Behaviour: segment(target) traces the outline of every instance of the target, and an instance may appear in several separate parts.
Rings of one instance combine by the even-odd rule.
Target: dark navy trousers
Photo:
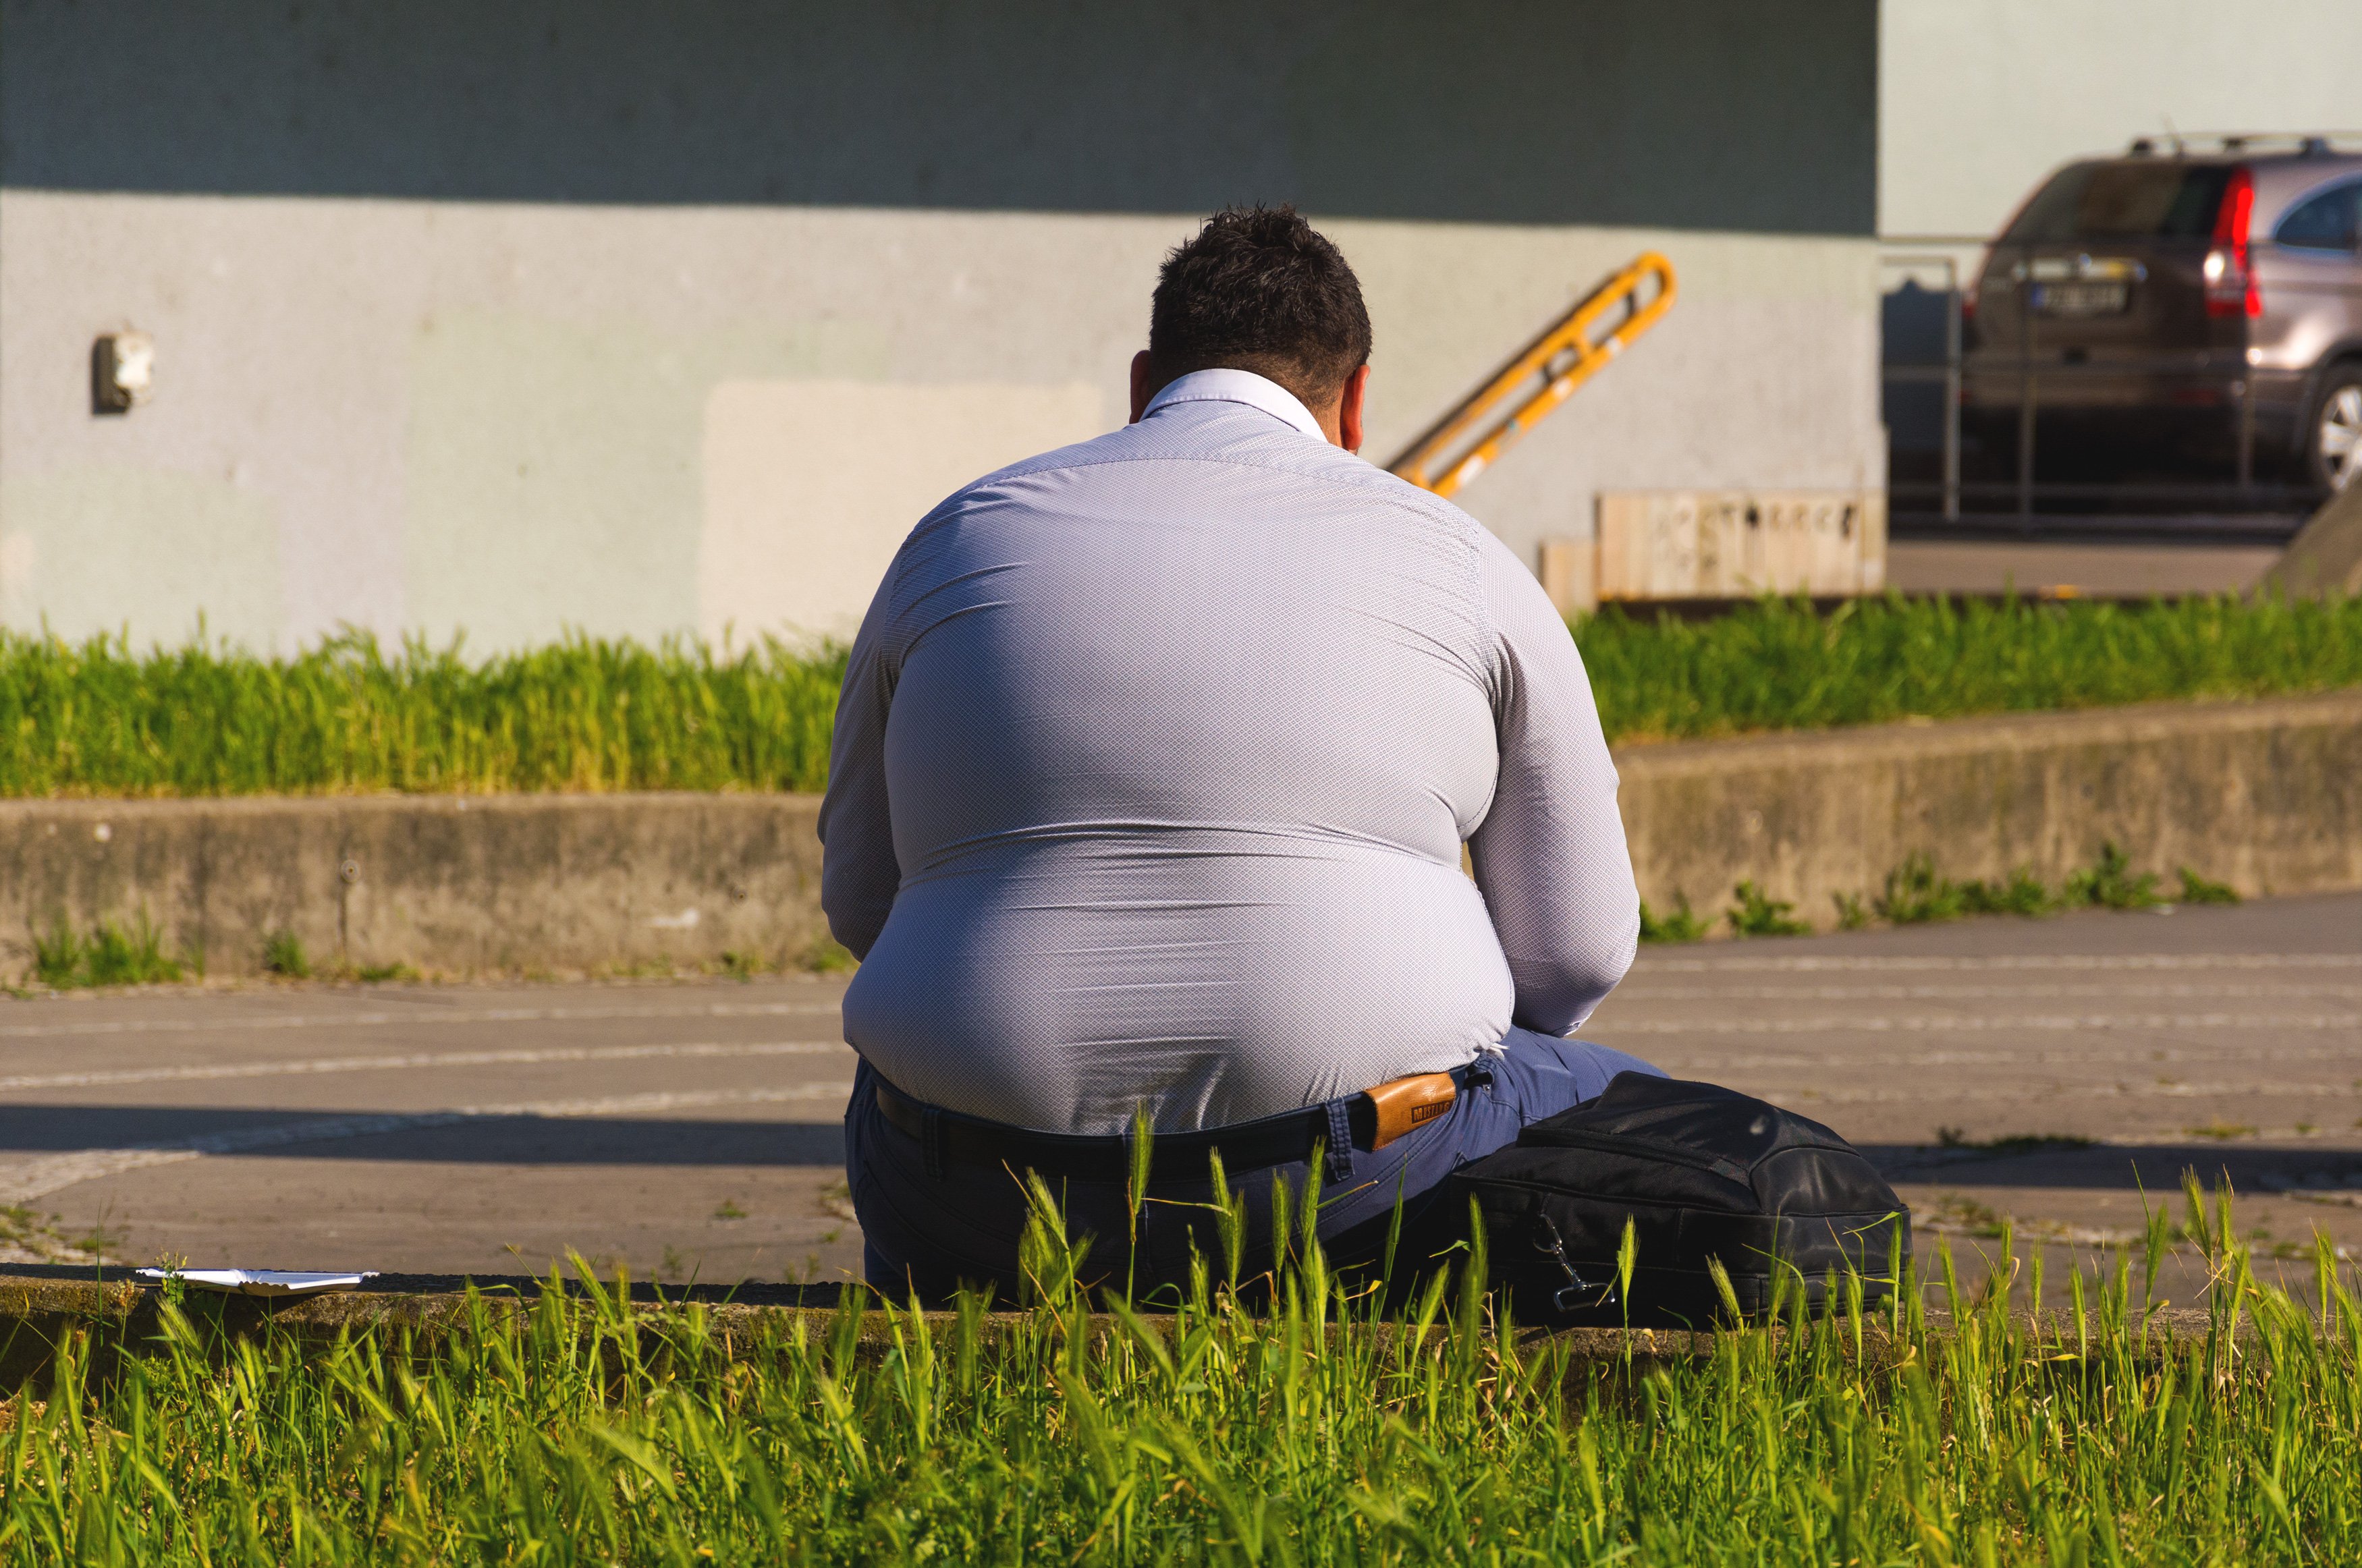
[[[1595,1099],[1618,1072],[1661,1073],[1643,1061],[1604,1046],[1513,1030],[1446,1114],[1378,1150],[1355,1149],[1349,1176],[1323,1169],[1317,1232],[1332,1264],[1352,1270],[1375,1267],[1383,1256],[1397,1198],[1405,1208],[1396,1273],[1415,1267],[1459,1227],[1442,1210],[1446,1177],[1457,1167],[1513,1143],[1524,1125]],[[946,1161],[939,1176],[929,1176],[920,1142],[887,1121],[877,1107],[874,1073],[863,1063],[844,1118],[851,1198],[866,1239],[866,1282],[894,1298],[944,1299],[965,1285],[1017,1295],[1020,1242],[1030,1211],[1018,1175],[999,1166]],[[1170,1296],[1187,1286],[1193,1246],[1220,1277],[1222,1256],[1209,1177],[1159,1177],[1150,1187],[1132,1257],[1124,1256],[1130,1221],[1122,1181],[1050,1178],[1072,1238],[1092,1238],[1082,1276],[1088,1282],[1121,1284],[1129,1276],[1136,1297]],[[1308,1159],[1230,1175],[1230,1188],[1246,1200],[1245,1276],[1271,1267],[1274,1185],[1287,1184],[1293,1213],[1313,1174]]]

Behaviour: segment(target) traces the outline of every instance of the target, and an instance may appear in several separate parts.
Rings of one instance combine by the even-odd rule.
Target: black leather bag
[[[1462,1167],[1451,1177],[1460,1214],[1473,1198],[1485,1230],[1493,1285],[1507,1292],[1517,1322],[1705,1326],[1731,1316],[1707,1262],[1719,1259],[1743,1318],[1762,1314],[1772,1305],[1775,1275],[1786,1274],[1785,1298],[1822,1310],[1830,1273],[1862,1275],[1865,1304],[1891,1296],[1896,1262],[1911,1255],[1908,1210],[1866,1158],[1827,1126],[1725,1088],[1628,1072],[1617,1076],[1598,1099],[1525,1127],[1517,1143]],[[1618,1299],[1618,1254],[1629,1220],[1638,1247],[1628,1297]]]

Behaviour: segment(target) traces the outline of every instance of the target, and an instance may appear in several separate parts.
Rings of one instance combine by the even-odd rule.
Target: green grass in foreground
[[[0,1412],[0,1555],[21,1563],[1084,1562],[1816,1564],[2298,1564],[2362,1561],[2362,1305],[2319,1248],[2320,1315],[2252,1276],[2224,1205],[2212,1219],[2192,1187],[2193,1228],[2217,1274],[2206,1331],[2173,1344],[2140,1312],[2167,1231],[2155,1222],[2141,1286],[2127,1249],[2110,1277],[2076,1275],[2073,1314],[2039,1339],[2010,1313],[2007,1290],[1965,1300],[1944,1253],[1951,1321],[1932,1332],[1915,1289],[1871,1314],[1853,1305],[1821,1321],[1725,1333],[1701,1361],[1575,1369],[1562,1342],[1518,1341],[1489,1317],[1470,1273],[1429,1292],[1408,1325],[1384,1333],[1309,1246],[1284,1276],[1275,1314],[1249,1316],[1226,1286],[1202,1281],[1171,1318],[1087,1318],[1065,1250],[1035,1242],[1040,1289],[1011,1329],[989,1328],[973,1300],[950,1320],[871,1307],[866,1352],[861,1306],[787,1322],[720,1324],[701,1309],[634,1310],[618,1291],[541,1300],[513,1315],[479,1300],[447,1341],[376,1328],[322,1351],[269,1336],[222,1357],[192,1319],[167,1312],[165,1336],[103,1377],[74,1339],[48,1386]]]
[[[261,659],[204,646],[141,653],[105,637],[78,646],[0,631],[0,797],[229,795],[290,792],[822,789],[844,652],[769,642],[727,654],[683,642],[656,647],[581,638],[475,664],[414,642],[391,657],[365,635],[345,635],[287,659]],[[1769,600],[1710,621],[1688,622],[1610,608],[1575,628],[1611,741],[1676,738],[2177,698],[2278,695],[2362,684],[2362,601],[2253,602],[2228,597],[2138,604],[1861,601],[1823,617],[1802,604]]]

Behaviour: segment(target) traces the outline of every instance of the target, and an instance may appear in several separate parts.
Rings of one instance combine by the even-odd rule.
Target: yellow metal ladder
[[[1668,312],[1676,298],[1676,276],[1669,259],[1652,250],[1639,256],[1532,341],[1482,388],[1461,403],[1388,466],[1393,474],[1446,498],[1471,481]],[[1594,334],[1611,318],[1615,323],[1601,337]],[[1518,399],[1504,414],[1501,405]]]

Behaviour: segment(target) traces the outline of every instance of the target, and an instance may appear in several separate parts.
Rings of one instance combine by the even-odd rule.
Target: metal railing
[[[1959,409],[1962,389],[1964,342],[1960,259],[1956,252],[1963,243],[1948,237],[1924,237],[1885,241],[1890,244],[1944,248],[1917,253],[1891,253],[1879,259],[1882,270],[1921,272],[1934,268],[1940,275],[1943,304],[1943,344],[1941,359],[1933,363],[1893,363],[1882,357],[1882,384],[1939,384],[1942,388],[1939,497],[1942,520],[1949,524],[1959,521],[1961,477]],[[1890,447],[1890,501],[1894,489]],[[1882,282],[1882,301],[1887,296]]]
[[[1446,498],[1473,480],[1659,320],[1673,304],[1678,285],[1670,259],[1654,251],[1640,255],[1533,340],[1480,388],[1418,439],[1388,466],[1391,472]],[[1595,329],[1620,310],[1613,326],[1595,338]],[[1504,414],[1500,405],[1518,398]]]
[[[2049,525],[2218,525],[2236,532],[2279,526],[2308,509],[2309,491],[2259,476],[2257,380],[2244,361],[2228,365],[2186,352],[2082,363],[2045,349],[2030,287],[2014,286],[2007,300],[1979,300],[1979,312],[2010,310],[2017,350],[2006,364],[1980,364],[1973,378],[1987,407],[2004,411],[2014,401],[2014,435],[2007,452],[1969,448],[1961,420],[1971,381],[1963,306],[1964,284],[1992,241],[1981,236],[1885,237],[1882,241],[1882,381],[1890,436],[1889,494],[1895,522],[1905,533],[1916,525],[2002,524],[2030,533]],[[2191,408],[2219,408],[2231,417],[2228,480],[2190,477],[2081,479],[2059,478],[2041,447],[2044,415],[2071,414],[2083,407],[2070,389],[2105,378],[2142,378],[2174,388]],[[1941,389],[1931,444],[1923,399],[1915,410],[1896,394],[1910,388]],[[1987,389],[2003,374],[2014,374],[2014,399],[1992,397]],[[2028,262],[2012,269],[2021,286],[2030,274]],[[1897,337],[1917,354],[1897,356]],[[2062,458],[2083,455],[2063,443]]]

